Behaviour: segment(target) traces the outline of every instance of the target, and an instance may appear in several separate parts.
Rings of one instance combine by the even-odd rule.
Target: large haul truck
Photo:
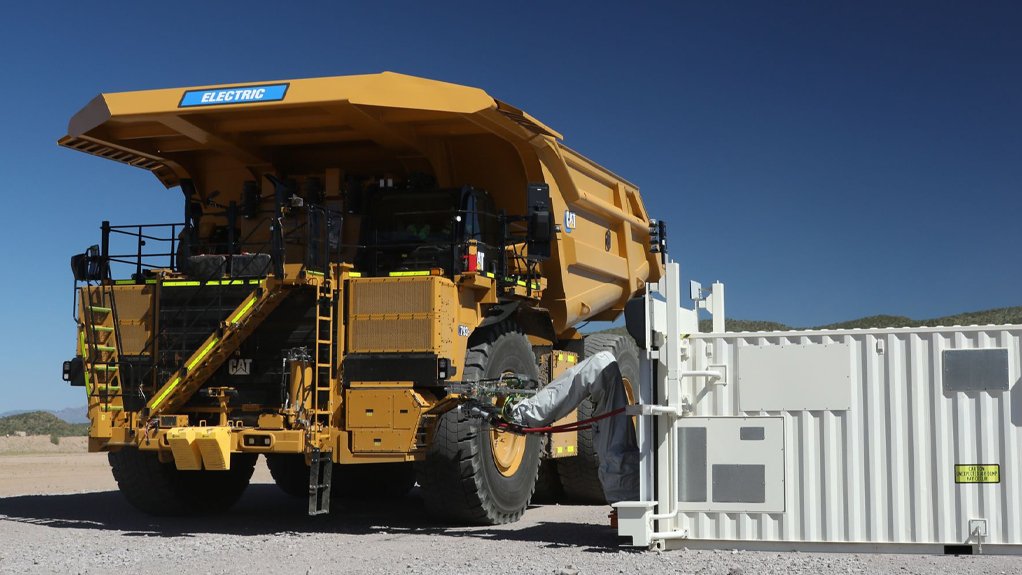
[[[468,397],[486,397],[495,388],[544,384],[592,350],[611,349],[621,358],[627,386],[638,372],[635,348],[624,339],[600,334],[585,341],[575,327],[590,320],[615,320],[629,301],[663,273],[637,187],[560,144],[561,135],[524,112],[477,89],[391,73],[248,84],[101,94],[74,116],[59,145],[151,171],[164,186],[182,191],[183,217],[170,224],[124,225],[102,222],[100,243],[71,259],[76,282],[77,352],[64,366],[64,380],[84,387],[89,400],[89,451],[107,451],[118,486],[132,504],[156,515],[225,510],[242,494],[261,453],[281,489],[309,499],[310,514],[327,512],[330,495],[402,494],[419,482],[428,510],[451,521],[490,524],[516,521],[531,500],[541,470],[571,498],[601,498],[590,430],[544,438],[499,432],[458,407]]]

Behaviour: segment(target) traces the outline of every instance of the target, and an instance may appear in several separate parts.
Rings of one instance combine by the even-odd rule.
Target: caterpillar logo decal
[[[250,375],[251,373],[252,359],[248,358],[231,358],[228,363],[228,371],[230,375]]]

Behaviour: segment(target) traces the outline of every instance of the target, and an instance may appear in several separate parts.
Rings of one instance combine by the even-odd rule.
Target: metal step
[[[309,489],[309,505],[308,512],[309,516],[328,514],[330,509],[332,469],[333,465],[331,456],[329,452],[322,452],[318,449],[313,449],[311,453]]]

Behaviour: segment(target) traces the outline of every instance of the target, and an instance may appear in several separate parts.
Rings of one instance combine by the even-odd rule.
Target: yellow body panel
[[[230,470],[230,455],[232,447],[231,428],[220,426],[214,427],[196,427],[195,441],[202,456],[204,468],[208,470]]]
[[[184,427],[182,428],[173,428],[167,431],[166,440],[173,454],[174,461],[177,469],[182,470],[202,470],[202,455],[196,440],[196,432],[199,428],[191,427]]]
[[[570,432],[551,433],[547,448],[547,455],[552,458],[559,458],[577,455],[578,437],[577,431],[568,431]],[[574,353],[558,350],[552,353],[550,358],[551,370],[551,381],[578,363],[578,356]],[[577,411],[572,411],[570,414],[552,424],[556,426],[577,422]]]
[[[352,453],[371,452],[387,452],[406,453],[416,450],[416,438],[420,425],[420,419],[430,406],[429,402],[422,396],[411,389],[347,389],[345,400],[346,410],[346,429],[351,432],[351,442],[350,449]]]

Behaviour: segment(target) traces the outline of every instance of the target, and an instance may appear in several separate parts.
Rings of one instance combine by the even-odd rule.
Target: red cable
[[[520,434],[539,433],[552,433],[576,431],[588,428],[590,424],[619,414],[625,412],[626,408],[622,407],[601,415],[583,420],[557,426],[535,427],[523,427],[508,423],[502,422],[495,425],[500,429]]]

